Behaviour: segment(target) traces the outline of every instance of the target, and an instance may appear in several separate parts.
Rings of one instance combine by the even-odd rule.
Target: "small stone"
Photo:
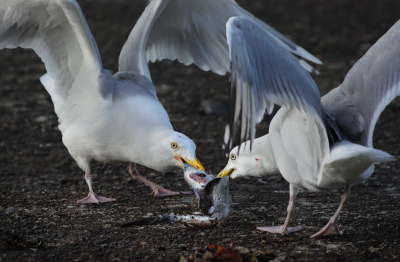
[[[341,246],[340,245],[332,244],[328,244],[326,248],[329,249],[337,249]]]
[[[188,262],[188,260],[182,255],[181,254],[179,261],[180,262]]]
[[[244,247],[239,246],[235,248],[239,251],[240,254],[248,254],[250,252],[249,249],[248,249]]]
[[[280,256],[277,257],[273,260],[270,261],[274,262],[281,262],[286,261],[287,256],[285,255]]]
[[[41,122],[39,123],[43,122],[47,122],[49,119],[49,117],[45,115],[44,116],[40,116],[35,118],[34,120],[37,122]]]
[[[214,257],[212,253],[210,251],[206,251],[203,256],[203,261],[213,261]]]
[[[16,209],[14,207],[10,207],[6,209],[6,214],[9,214],[15,211]]]

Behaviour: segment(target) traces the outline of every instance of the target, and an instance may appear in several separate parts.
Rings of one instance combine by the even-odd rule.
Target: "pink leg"
[[[90,169],[87,169],[85,173],[85,178],[87,185],[88,183],[89,191],[90,191],[87,197],[77,201],[77,204],[88,204],[92,203],[96,204],[114,201],[116,201],[116,199],[114,198],[109,198],[98,196],[95,193],[92,188],[92,177],[90,174]]]
[[[341,197],[341,201],[339,206],[335,213],[330,219],[326,226],[325,226],[319,231],[315,234],[310,237],[313,238],[320,236],[335,235],[342,235],[342,232],[338,229],[337,225],[337,221],[339,214],[343,207],[346,203],[350,195],[350,185],[348,185],[345,190],[342,194]]]
[[[290,186],[290,198],[289,203],[287,209],[287,216],[285,220],[284,225],[280,226],[262,227],[257,227],[258,230],[265,231],[272,233],[278,233],[282,235],[284,235],[299,231],[303,229],[303,227],[294,227],[288,228],[288,224],[290,219],[294,212],[295,207],[294,204],[295,199],[299,190],[299,189],[291,185]]]
[[[159,197],[170,196],[186,194],[191,194],[194,192],[190,191],[182,191],[178,192],[167,190],[142,176],[141,176],[136,168],[136,164],[134,163],[130,163],[129,170],[129,172],[135,180],[137,180],[152,188],[152,190],[151,194],[154,194],[155,197]]]

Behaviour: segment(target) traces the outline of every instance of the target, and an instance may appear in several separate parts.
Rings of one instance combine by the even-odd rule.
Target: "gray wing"
[[[227,25],[227,35],[230,51],[231,69],[230,120],[225,133],[225,143],[232,147],[232,139],[236,134],[236,129],[239,128],[241,142],[249,139],[253,140],[255,136],[255,125],[262,120],[266,108],[271,114],[274,104],[286,107],[294,107],[314,116],[320,122],[324,125],[324,115],[318,88],[308,73],[289,52],[284,49],[266,30],[253,20],[246,18],[236,18],[230,19]]]
[[[181,0],[153,0],[142,15],[132,31],[120,55],[120,71],[133,71],[144,74],[149,77],[147,62],[165,59],[177,60],[186,65],[194,63],[203,70],[209,70],[222,75],[230,71],[230,64],[228,47],[226,37],[226,24],[229,18],[235,16],[246,17],[263,27],[270,36],[291,53],[315,63],[322,62],[266,24],[245,11],[234,0],[193,0],[189,1]],[[313,69],[302,60],[302,64],[310,70]]]
[[[19,0],[1,0],[0,5],[0,48],[13,48],[20,47],[33,49],[41,58],[44,63],[49,75],[54,82],[55,88],[54,92],[64,98],[66,98],[74,87],[81,88],[84,83],[93,79],[96,81],[102,69],[100,57],[96,44],[91,34],[80,8],[76,2],[71,0],[37,0],[33,1]],[[79,78],[81,85],[76,85]],[[48,90],[50,94],[53,90]]]
[[[372,148],[372,137],[375,125],[381,113],[385,108],[400,92],[400,21],[398,21],[385,35],[381,37],[357,63],[353,67],[346,76],[341,86],[338,87],[363,118],[364,124],[364,130],[361,134],[359,143]],[[358,125],[350,125],[353,129],[357,129]],[[350,134],[354,130],[345,130]],[[343,115],[338,117],[347,118]]]

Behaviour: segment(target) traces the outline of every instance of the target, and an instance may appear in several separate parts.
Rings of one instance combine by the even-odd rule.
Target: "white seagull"
[[[0,48],[13,48],[18,47],[31,48],[41,57],[48,72],[40,80],[50,95],[59,119],[59,128],[63,137],[63,142],[81,169],[85,171],[85,178],[90,191],[88,196],[77,203],[82,204],[115,201],[115,199],[97,196],[92,189],[92,177],[90,171],[90,161],[112,162],[119,161],[131,163],[129,171],[132,176],[150,186],[156,196],[170,195],[179,193],[166,190],[141,176],[134,167],[137,163],[161,172],[182,168],[185,161],[199,169],[205,170],[195,156],[195,144],[187,136],[174,131],[166,112],[157,98],[155,89],[148,77],[138,74],[134,67],[145,67],[148,72],[146,64],[135,64],[135,61],[113,76],[109,71],[103,69],[98,49],[79,6],[75,1],[61,0],[38,0],[34,1],[16,0],[2,0],[0,4]]]
[[[248,130],[254,129],[254,119],[259,120],[267,107],[270,113],[273,105],[278,103],[281,107],[270,123],[269,134],[243,144],[231,150],[226,167],[219,173],[218,177],[229,175],[233,179],[244,176],[254,176],[259,177],[280,173],[290,184],[290,201],[287,209],[288,213],[284,225],[275,227],[258,227],[259,230],[283,234],[298,231],[302,227],[288,228],[288,222],[294,211],[294,200],[300,188],[317,191],[321,188],[331,189],[345,187],[339,207],[326,226],[311,237],[341,234],[337,226],[338,214],[350,196],[350,185],[368,179],[373,173],[375,164],[394,161],[394,157],[385,152],[372,148],[372,135],[377,119],[383,110],[400,92],[400,21],[395,24],[351,69],[340,86],[321,98],[317,86],[308,73],[298,64],[296,60],[260,27],[249,19],[233,18],[228,22],[227,28],[232,62],[232,94],[240,94],[233,98],[242,106],[232,111],[231,126],[235,127],[241,119],[242,138],[248,134]]]
[[[115,199],[100,197],[93,192],[90,165],[91,161],[112,162],[130,162],[129,173],[136,179],[150,186],[156,196],[179,194],[162,188],[143,177],[136,170],[136,163],[140,164],[161,172],[182,168],[185,162],[199,169],[205,170],[195,156],[195,145],[187,136],[174,131],[166,112],[157,98],[147,63],[159,59],[176,59],[187,65],[193,63],[205,70],[211,70],[219,74],[224,74],[230,70],[229,54],[226,39],[226,23],[231,16],[247,17],[259,24],[287,50],[298,56],[316,63],[321,62],[264,23],[258,20],[245,11],[232,0],[191,0],[153,0],[144,11],[131,33],[121,52],[119,60],[119,71],[114,76],[103,68],[97,47],[79,6],[74,0],[1,0],[0,5],[0,48],[32,48],[41,58],[45,65],[47,72],[41,79],[53,102],[64,144],[81,169],[85,172],[85,178],[90,192],[88,197],[78,201],[79,204],[115,201]],[[303,66],[312,71],[311,67],[301,60]]]

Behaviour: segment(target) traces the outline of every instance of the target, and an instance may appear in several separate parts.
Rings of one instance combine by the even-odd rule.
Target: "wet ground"
[[[83,175],[63,145],[50,98],[38,80],[44,72],[44,66],[34,52],[23,50],[0,50],[0,61],[0,261],[173,261],[183,255],[193,254],[196,250],[210,244],[228,245],[231,241],[252,251],[259,261],[377,261],[400,261],[400,163],[391,163],[377,167],[374,175],[366,182],[353,186],[350,200],[341,213],[339,221],[343,236],[312,239],[308,237],[323,227],[339,204],[340,191],[302,192],[298,195],[296,211],[290,225],[304,225],[304,231],[287,236],[273,235],[257,231],[256,226],[283,224],[288,197],[288,184],[278,175],[261,179],[241,179],[231,184],[231,193],[234,204],[231,216],[223,225],[207,230],[200,230],[180,224],[167,224],[125,228],[115,227],[115,223],[152,215],[171,213],[189,214],[197,211],[194,196],[167,198],[154,198],[149,195],[151,189],[132,180],[127,172],[127,164],[112,165],[95,163],[92,171],[96,175],[94,187],[100,195],[117,198],[118,202],[99,205],[76,206],[76,201],[86,195],[88,191]],[[279,0],[259,1],[243,0],[238,2],[323,61],[324,65],[316,67],[322,73],[314,78],[324,94],[340,83],[349,69],[366,50],[400,18],[400,1],[345,1]],[[222,77],[174,62],[163,62],[151,65],[151,72],[159,97],[169,114],[174,128],[192,138],[197,145],[197,155],[205,167],[216,174],[227,163],[221,145],[225,121],[224,110],[229,88],[228,77]],[[113,6],[101,5],[94,1],[79,1],[100,50],[104,67],[116,73],[119,51],[144,7],[138,6]],[[400,157],[400,100],[396,99],[384,112],[378,122],[374,136],[374,147]],[[139,171],[145,176],[169,189],[188,190],[181,174],[161,174],[140,166]],[[265,134],[268,129],[268,118],[258,126],[258,135]],[[210,115],[204,104],[215,104],[223,107]]]

